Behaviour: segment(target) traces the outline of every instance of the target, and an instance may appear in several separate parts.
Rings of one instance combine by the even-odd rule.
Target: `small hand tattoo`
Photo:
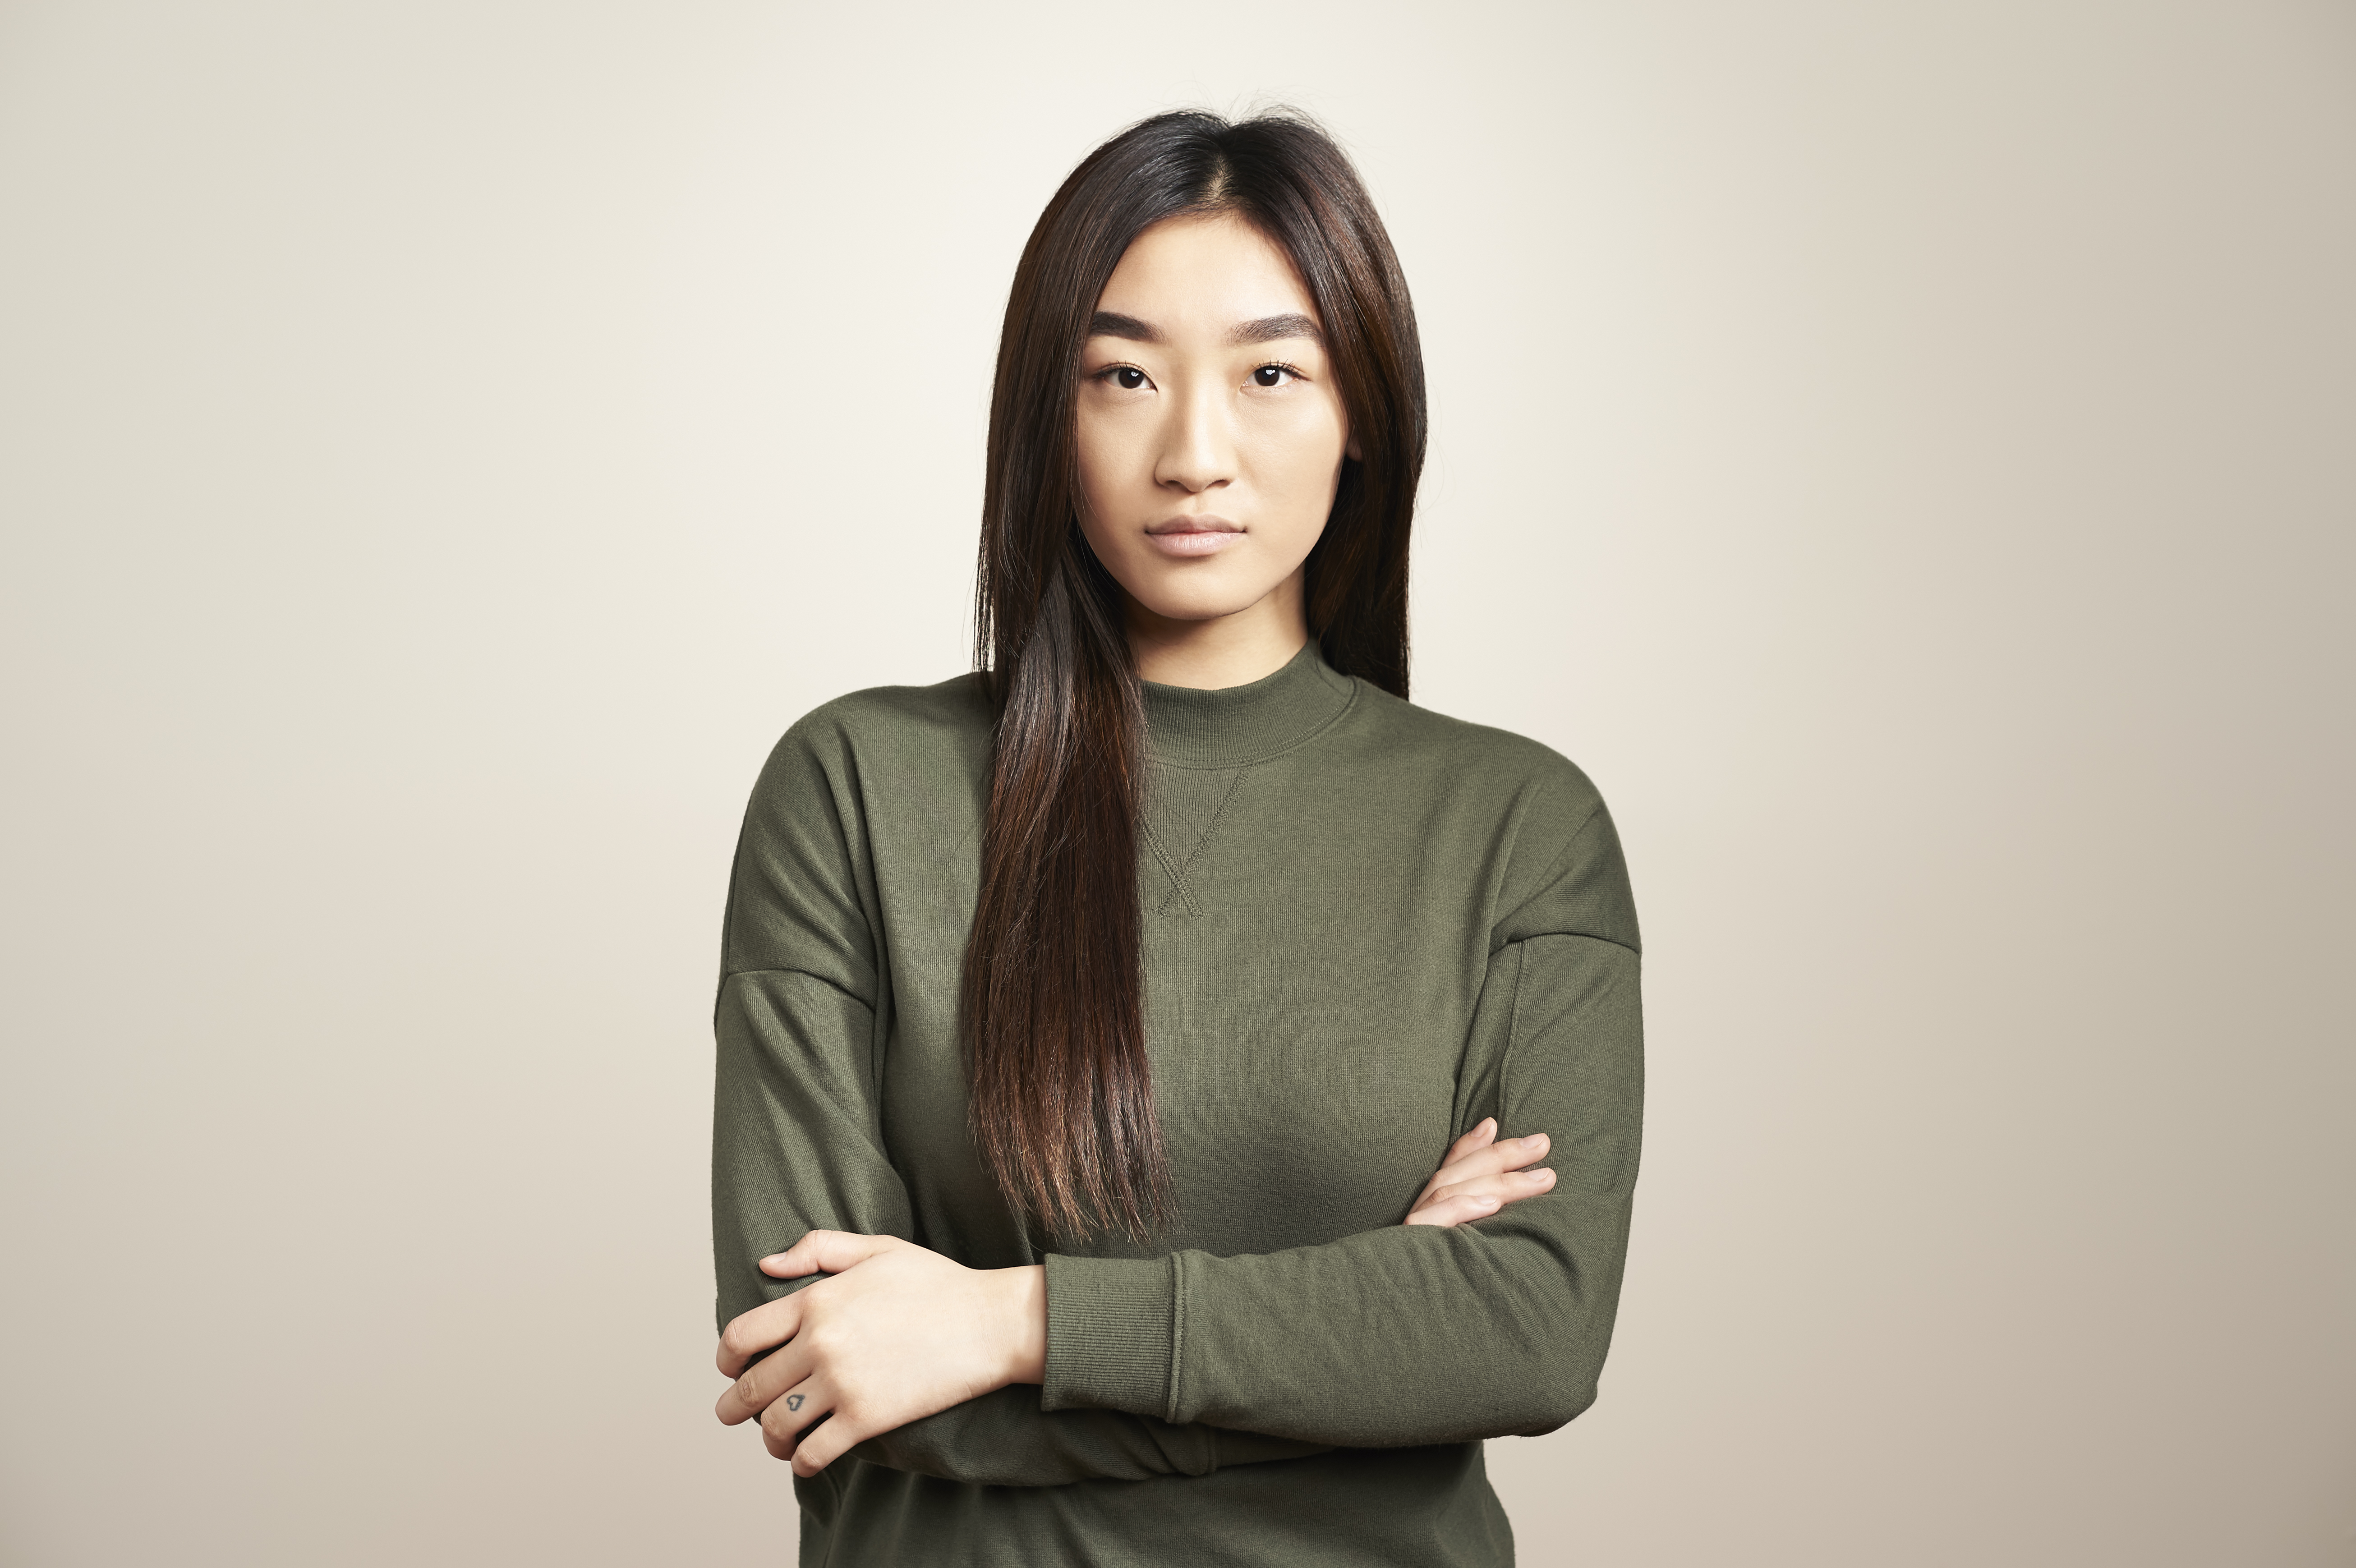
[[[789,1411],[798,1412],[807,1396],[798,1393],[787,1395],[787,1403]]]

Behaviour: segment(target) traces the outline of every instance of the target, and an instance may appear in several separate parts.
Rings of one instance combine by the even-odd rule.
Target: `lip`
[[[1186,515],[1168,519],[1147,528],[1145,534],[1153,549],[1173,559],[1192,559],[1215,554],[1243,540],[1246,532],[1239,524],[1215,515]]]

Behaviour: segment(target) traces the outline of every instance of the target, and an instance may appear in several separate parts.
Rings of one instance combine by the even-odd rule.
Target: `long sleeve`
[[[1584,816],[1526,893],[1509,889],[1477,1007],[1460,1096],[1460,1127],[1494,1113],[1505,1136],[1547,1132],[1558,1185],[1483,1221],[1451,1229],[1393,1227],[1266,1253],[1222,1257],[1193,1250],[1145,1260],[1050,1256],[1047,1408],[1108,1408],[1347,1446],[1406,1446],[1547,1432],[1592,1403],[1617,1306],[1641,1136],[1641,1015],[1633,915],[1616,838],[1599,804]]]
[[[883,1139],[880,1077],[889,997],[875,923],[877,902],[852,756],[820,711],[781,741],[753,797],[732,879],[717,1003],[712,1204],[719,1324],[809,1282],[773,1280],[756,1264],[816,1228],[917,1239],[909,1189],[887,1156]],[[1321,1452],[1324,1445],[1107,1410],[1042,1411],[1038,1389],[1017,1384],[859,1445],[852,1456],[873,1464],[960,1481],[1040,1488],[1094,1478],[1141,1479]]]

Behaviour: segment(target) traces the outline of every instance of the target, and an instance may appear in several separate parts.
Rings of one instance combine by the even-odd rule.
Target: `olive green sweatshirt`
[[[1178,1199],[1173,1227],[1142,1246],[1110,1241],[1047,1252],[986,1178],[969,1138],[957,1020],[958,975],[976,902],[991,717],[977,678],[856,693],[816,709],[784,736],[754,790],[731,882],[718,999],[713,1197],[720,1321],[791,1289],[755,1266],[815,1227],[904,1236],[977,1268],[1045,1264],[1049,1322],[1044,1386],[1013,1385],[863,1444],[798,1489],[804,1564],[1418,1564],[1510,1563],[1512,1532],[1483,1473],[1482,1439],[1552,1431],[1592,1403],[1614,1318],[1638,1156],[1642,1070],[1637,924],[1612,822],[1583,773],[1539,743],[1432,714],[1329,668],[1312,644],[1270,677],[1232,689],[1146,687],[1150,780],[1139,866],[1151,1074]],[[1454,1137],[1493,1114],[1505,1135],[1550,1134],[1554,1189],[1454,1230],[1399,1224]]]

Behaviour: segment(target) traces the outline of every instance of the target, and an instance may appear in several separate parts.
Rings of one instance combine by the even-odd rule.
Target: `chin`
[[[1131,597],[1150,613],[1167,620],[1185,622],[1210,621],[1240,613],[1259,603],[1276,585],[1270,584],[1264,587],[1223,591],[1207,585],[1201,589],[1173,591],[1173,585],[1152,585],[1161,591],[1141,593],[1130,588]]]

